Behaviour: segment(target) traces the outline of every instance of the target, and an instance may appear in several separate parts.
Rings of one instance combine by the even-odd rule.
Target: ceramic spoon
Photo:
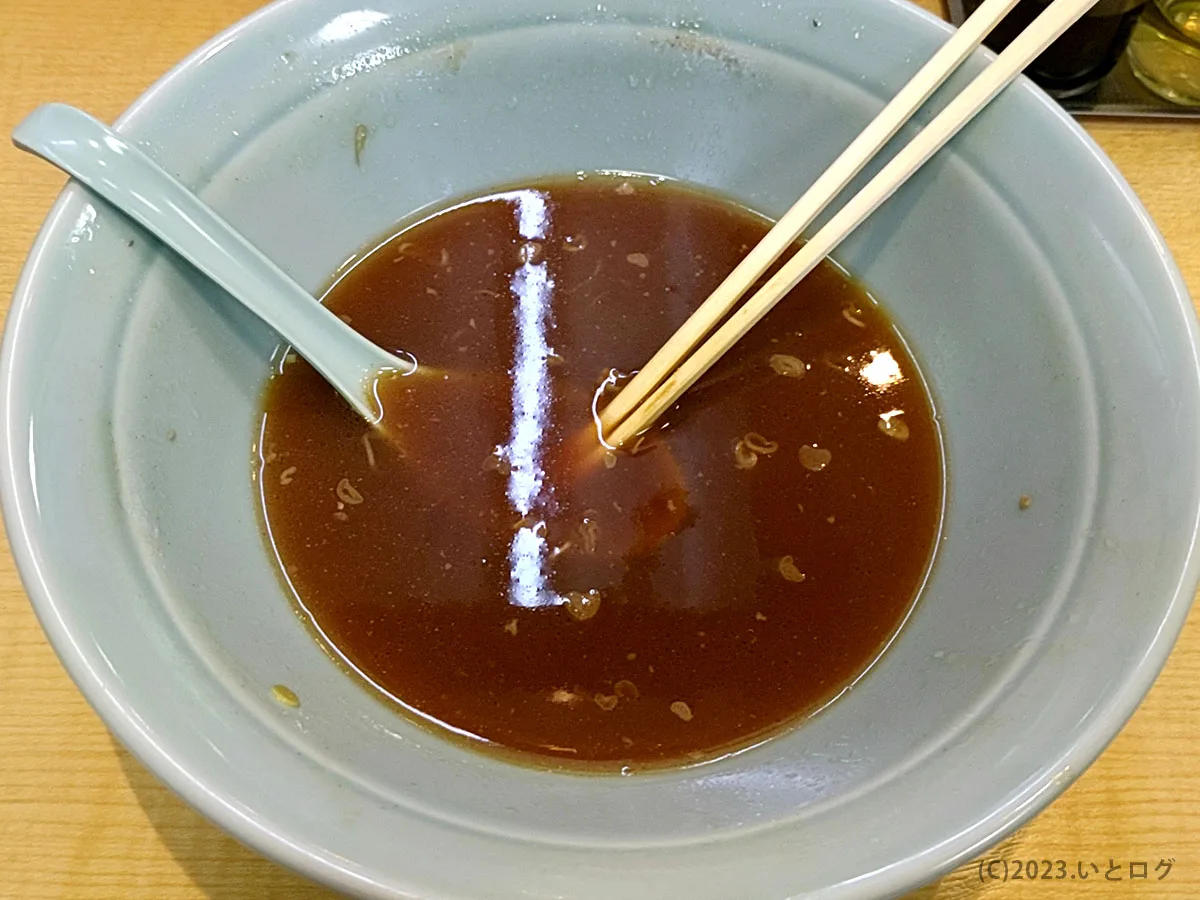
[[[84,112],[61,103],[39,107],[15,128],[12,138],[15,145],[52,163],[143,226],[266,322],[304,358],[369,422],[378,424],[381,414],[375,392],[377,378],[388,373],[408,374],[415,370],[415,362],[394,356],[361,336],[306,292],[195,195],[119,135]]]

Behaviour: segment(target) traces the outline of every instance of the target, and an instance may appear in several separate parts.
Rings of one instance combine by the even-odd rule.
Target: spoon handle
[[[383,371],[409,373],[415,364],[389,354],[354,331],[309,294],[190,191],[138,149],[86,113],[64,104],[47,104],[33,111],[12,133],[13,144],[52,163],[142,225],[271,326],[368,420],[376,422],[380,414],[374,399],[374,382]]]

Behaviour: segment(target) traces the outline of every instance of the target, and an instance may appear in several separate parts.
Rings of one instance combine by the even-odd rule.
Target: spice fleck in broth
[[[595,438],[593,406],[612,394],[613,382],[642,364],[767,230],[767,222],[719,197],[667,183],[596,175],[499,193],[458,205],[401,231],[350,268],[327,294],[327,305],[379,345],[415,354],[418,371],[380,384],[384,429],[370,429],[303,360],[286,363],[267,389],[258,469],[268,533],[303,611],[338,658],[411,714],[494,748],[600,767],[672,763],[706,758],[754,742],[823,705],[871,665],[910,610],[927,570],[939,527],[942,486],[940,440],[921,378],[902,341],[870,297],[830,263],[810,275],[629,452],[603,453]]]

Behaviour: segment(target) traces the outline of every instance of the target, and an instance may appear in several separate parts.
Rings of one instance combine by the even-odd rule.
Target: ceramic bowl
[[[624,777],[589,777],[515,767],[446,742],[399,717],[340,672],[311,639],[284,594],[260,532],[249,460],[275,336],[102,202],[70,186],[52,210],[15,294],[3,350],[3,506],[14,554],[47,634],[82,691],[135,756],[215,823],[280,862],[346,892],[375,897],[867,898],[895,895],[946,872],[1027,820],[1077,776],[1119,730],[1165,661],[1196,586],[1200,398],[1194,314],[1179,275],[1144,209],[1098,149],[1052,102],[1024,81],[1003,96],[868,222],[836,255],[879,296],[911,343],[929,378],[947,441],[949,483],[945,538],[915,614],[876,668],[822,714],[751,751],[695,768]],[[651,172],[715,187],[768,214],[780,214],[941,42],[948,27],[899,0],[792,0],[759,4],[696,0],[283,0],[214,39],[156,85],[121,118],[118,128],[212,204],[306,287],[318,292],[340,262],[413,210],[520,179],[596,168]],[[274,683],[292,686],[303,704],[292,710],[271,699]],[[358,166],[354,146],[359,123],[371,133]]]

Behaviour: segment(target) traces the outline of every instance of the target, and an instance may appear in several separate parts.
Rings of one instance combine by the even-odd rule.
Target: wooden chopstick
[[[647,396],[624,402],[608,419],[612,423],[605,431],[609,445],[620,446],[647,429],[671,405],[781,299],[958,132],[1044,50],[1091,7],[1097,0],[1056,0],[918,134],[806,244],[782,268],[682,363],[671,363],[660,385],[646,389]],[[688,350],[665,352],[668,345],[689,346],[710,329],[712,308],[731,307],[737,298],[727,301],[724,295],[717,304],[706,301],[654,358],[682,357]],[[770,255],[766,266],[783,252],[776,245],[790,246],[797,236],[788,231],[772,240],[771,247],[756,255],[757,245],[747,257],[756,256],[756,264]],[[839,160],[834,165],[857,173],[868,160]],[[604,409],[606,414],[634,384],[636,378]],[[784,219],[762,241],[763,244],[778,230]],[[703,313],[704,317],[693,327],[688,326]],[[854,144],[875,145],[860,138]],[[656,379],[652,372],[642,383]]]
[[[1019,0],[986,0],[906,84],[750,252],[600,413],[600,426],[606,434],[651,393],[683,358],[720,323],[745,293],[786,250],[792,246],[814,220],[978,46]]]

